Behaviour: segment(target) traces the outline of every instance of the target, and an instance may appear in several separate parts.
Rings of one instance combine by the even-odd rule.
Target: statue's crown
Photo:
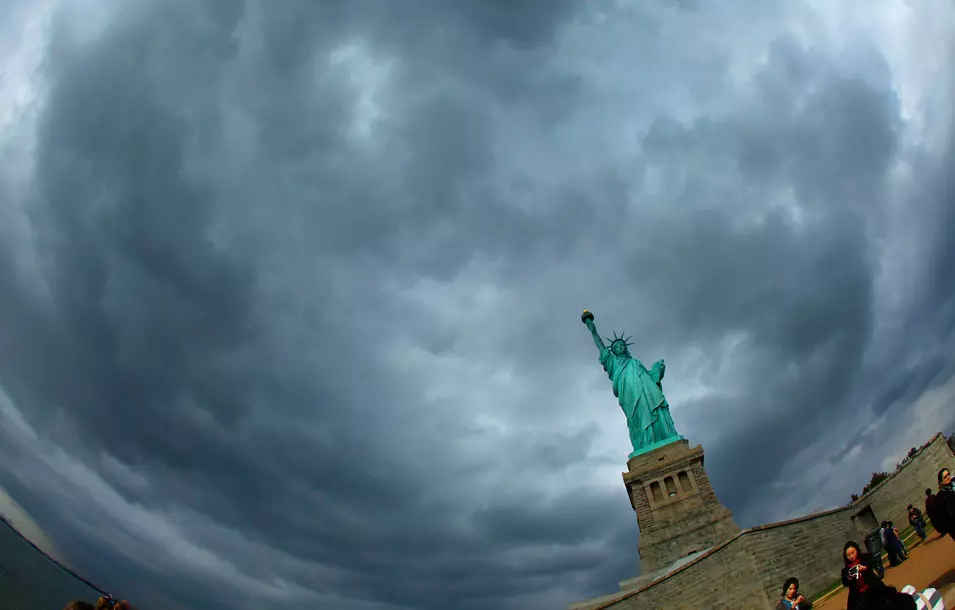
[[[613,337],[614,338],[604,337],[609,343],[609,347],[611,350],[616,343],[622,343],[626,348],[633,344],[629,341],[633,336],[629,336],[625,337],[623,333],[618,336],[614,330]]]

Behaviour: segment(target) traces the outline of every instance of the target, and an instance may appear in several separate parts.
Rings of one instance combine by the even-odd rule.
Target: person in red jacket
[[[850,541],[845,544],[843,557],[842,582],[849,590],[847,610],[869,610],[877,608],[881,610],[916,610],[917,606],[913,597],[899,592],[895,587],[885,585],[874,569],[873,559],[869,554],[863,553],[857,543]]]

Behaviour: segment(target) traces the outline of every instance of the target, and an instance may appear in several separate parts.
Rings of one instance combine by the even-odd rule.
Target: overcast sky
[[[948,0],[472,1],[4,0],[0,22],[0,483],[87,578],[151,608],[258,610],[278,603],[339,610],[545,609],[616,590],[618,581],[636,574],[638,529],[620,477],[630,450],[626,425],[579,314],[591,308],[600,331],[633,334],[635,357],[669,364],[664,385],[679,433],[704,447],[714,488],[743,528],[843,504],[877,469],[892,468],[907,449],[955,426],[955,11]]]

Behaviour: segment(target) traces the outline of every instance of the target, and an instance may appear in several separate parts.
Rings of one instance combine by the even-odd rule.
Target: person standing
[[[933,495],[933,491],[930,487],[925,490],[926,499],[925,502],[925,516],[927,516],[932,525],[938,533],[940,537],[944,537],[947,533],[939,520],[937,500],[937,496]]]
[[[899,530],[892,521],[888,521],[888,526],[892,533],[896,546],[899,555],[903,561],[908,558],[908,550],[903,540]]]
[[[899,550],[898,542],[893,529],[887,521],[882,521],[880,530],[883,546],[886,551],[890,565],[894,567],[900,564],[904,559]]]
[[[884,610],[915,610],[917,606],[915,600],[911,596],[900,593],[895,587],[887,586],[875,572],[871,556],[861,552],[859,545],[852,540],[845,544],[843,557],[844,565],[841,574],[843,585],[847,587],[849,591],[847,610],[868,610],[872,608],[878,608]]]
[[[938,530],[948,533],[951,538],[955,541],[955,488],[953,488],[953,483],[951,472],[948,468],[942,468],[938,473],[938,481],[939,491],[935,498],[934,504],[938,521],[933,518],[933,522]]]
[[[922,542],[924,542],[927,536],[925,532],[925,523],[923,518],[922,511],[912,505],[908,505],[908,516],[909,522]]]

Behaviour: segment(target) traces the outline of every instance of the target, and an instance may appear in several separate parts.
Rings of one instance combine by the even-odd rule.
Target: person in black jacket
[[[842,582],[849,590],[847,610],[913,610],[917,608],[914,598],[898,591],[893,587],[885,585],[874,569],[873,557],[862,552],[858,544],[853,541],[848,541],[844,548],[844,567],[842,571]]]
[[[938,477],[939,493],[935,496],[934,507],[936,516],[933,520],[933,525],[941,532],[947,532],[952,539],[955,540],[955,490],[950,470],[947,468],[942,468],[938,473]]]
[[[929,520],[937,532],[940,537],[944,537],[947,533],[939,519],[937,498],[931,488],[926,488],[925,493],[926,497],[925,502],[925,515]]]

